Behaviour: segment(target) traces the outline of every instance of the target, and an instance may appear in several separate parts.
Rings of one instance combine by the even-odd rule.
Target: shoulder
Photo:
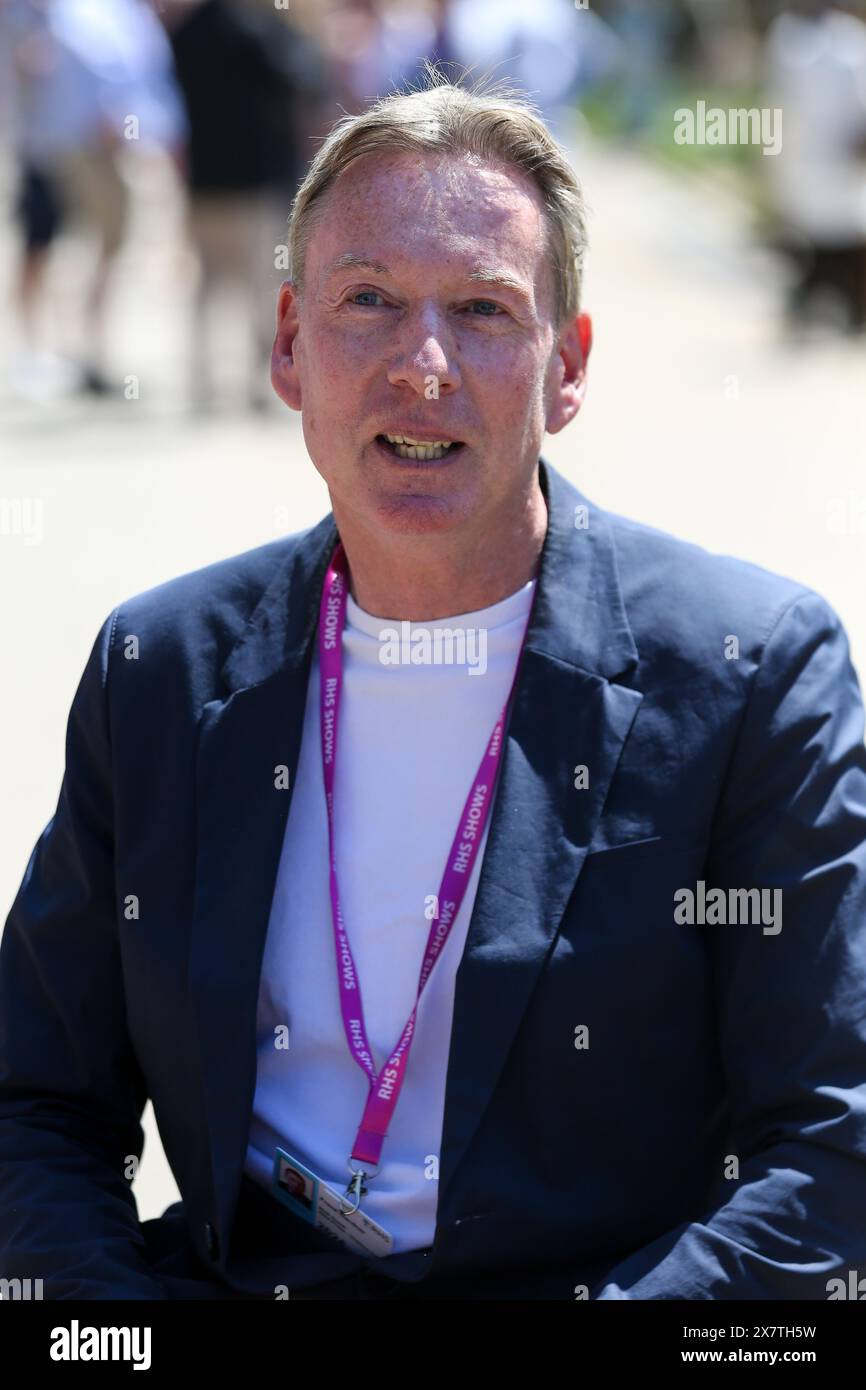
[[[182,574],[121,601],[107,622],[106,662],[113,669],[125,670],[134,655],[138,692],[173,690],[176,697],[183,691],[197,708],[221,690],[220,673],[227,658],[260,607],[264,621],[280,621],[281,613],[287,616],[293,602],[307,601],[300,557],[310,553],[327,524],[327,518],[319,525]]]
[[[123,600],[115,610],[119,621],[131,628],[194,638],[207,632],[214,633],[242,628],[260,598],[274,580],[290,566],[294,550],[304,532],[274,541],[182,574]]]
[[[826,599],[808,585],[736,556],[715,552],[656,528],[604,510],[602,514],[612,537],[625,609],[642,663],[663,663],[673,677],[717,670],[720,657],[729,660],[733,651],[743,663],[741,670],[753,670],[759,663],[772,636],[789,614],[796,613],[799,621],[787,628],[807,638],[809,633],[842,631],[840,620]]]

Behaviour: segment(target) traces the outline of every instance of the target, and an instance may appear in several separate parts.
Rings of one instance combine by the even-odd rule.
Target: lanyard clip
[[[359,1208],[362,1196],[366,1195],[368,1190],[365,1181],[367,1174],[362,1170],[353,1170],[353,1175],[345,1191],[347,1197],[355,1197],[355,1205],[348,1210],[347,1214],[354,1214]]]
[[[367,1180],[372,1178],[379,1170],[379,1164],[373,1164],[373,1171],[369,1171],[359,1168],[355,1168],[350,1157],[347,1164],[352,1177],[345,1191],[345,1196],[355,1198],[355,1205],[347,1210],[343,1205],[344,1214],[352,1215],[359,1209],[361,1198],[368,1193]]]

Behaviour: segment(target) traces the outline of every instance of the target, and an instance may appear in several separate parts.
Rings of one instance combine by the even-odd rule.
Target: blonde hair
[[[548,232],[548,247],[554,278],[554,308],[557,330],[579,312],[583,265],[586,248],[586,213],[582,190],[564,149],[555,140],[528,99],[500,83],[494,87],[458,85],[428,62],[421,88],[393,93],[377,100],[358,115],[346,115],[337,121],[316,154],[294,198],[289,219],[288,247],[292,278],[302,297],[306,255],[323,197],[349,165],[366,154],[385,151],[471,155],[515,167],[531,177],[543,198]]]

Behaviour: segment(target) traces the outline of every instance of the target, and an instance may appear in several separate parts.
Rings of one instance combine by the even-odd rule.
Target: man
[[[61,800],[30,861],[0,947],[0,1272],[44,1278],[45,1298],[212,1298],[815,1299],[866,1262],[866,765],[861,698],[843,627],[824,599],[804,586],[600,510],[539,457],[544,433],[563,430],[583,402],[592,326],[579,306],[584,207],[571,165],[523,103],[438,83],[341,121],[319,151],[294,203],[290,235],[294,279],[281,289],[271,377],[281,398],[301,412],[308,453],[328,484],[333,511],[314,528],[180,578],[120,605],[102,626],[72,705]],[[148,1095],[183,1199],[140,1227],[128,1179]],[[287,1166],[317,1193],[309,1221],[283,1201]]]

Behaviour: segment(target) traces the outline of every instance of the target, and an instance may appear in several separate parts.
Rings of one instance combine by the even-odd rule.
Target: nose
[[[439,395],[450,394],[459,389],[461,383],[455,336],[444,314],[436,306],[426,305],[415,314],[407,314],[397,330],[395,350],[388,371],[388,382],[393,385],[407,385],[422,399],[436,399]]]

